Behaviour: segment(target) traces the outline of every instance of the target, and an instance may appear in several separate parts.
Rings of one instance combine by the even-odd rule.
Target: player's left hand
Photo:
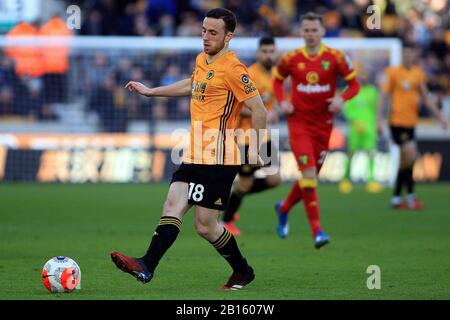
[[[336,113],[341,111],[342,110],[344,101],[342,97],[340,96],[337,96],[327,99],[327,103],[328,101],[330,103],[328,107],[329,112]]]
[[[151,89],[150,89],[143,84],[139,82],[135,81],[131,81],[126,84],[125,89],[127,89],[131,92],[136,92],[142,95],[149,96],[150,94]]]
[[[279,121],[279,117],[278,113],[274,111],[270,111],[269,113],[268,111],[267,118],[267,123],[272,124],[277,123]]]

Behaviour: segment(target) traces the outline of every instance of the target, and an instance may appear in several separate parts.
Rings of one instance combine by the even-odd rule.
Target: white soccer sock
[[[394,205],[399,205],[401,203],[402,199],[400,196],[393,196],[391,200],[391,204]]]
[[[408,194],[406,198],[408,206],[411,207],[413,206],[416,198],[414,194],[415,193],[410,193],[412,194]]]

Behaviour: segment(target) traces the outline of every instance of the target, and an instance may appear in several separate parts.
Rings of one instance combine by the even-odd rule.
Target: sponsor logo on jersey
[[[241,80],[244,84],[244,86],[243,88],[246,94],[249,94],[257,90],[257,89],[254,83],[250,82],[248,76],[244,75],[242,75]]]
[[[206,82],[202,82],[196,81],[194,80],[192,84],[191,96],[191,100],[192,99],[200,101],[204,101],[205,100],[205,96],[204,94],[206,90],[207,84]]]
[[[244,91],[245,89],[246,94],[249,94],[257,90],[256,86],[252,83],[250,83],[244,86]]]
[[[307,82],[310,84],[317,84],[315,83],[319,82],[319,74],[318,76],[317,72],[311,71],[307,73],[306,78]]]
[[[297,91],[309,94],[312,93],[323,93],[331,91],[331,87],[329,84],[325,85],[321,85],[315,84],[316,85],[306,84],[308,85],[302,84],[300,83],[297,87]]]
[[[298,69],[300,70],[304,70],[305,68],[305,63],[304,62],[300,62],[299,64],[298,62]]]

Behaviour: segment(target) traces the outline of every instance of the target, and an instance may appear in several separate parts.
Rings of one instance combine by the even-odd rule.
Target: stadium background
[[[443,132],[423,107],[417,134],[422,155],[414,170],[416,179],[427,183],[418,184],[418,193],[426,205],[424,213],[393,213],[389,208],[390,188],[377,195],[367,194],[360,186],[350,195],[340,195],[334,183],[320,184],[322,222],[333,239],[328,249],[317,252],[312,245],[306,220],[300,205],[291,217],[291,236],[284,240],[276,239],[273,203],[288,193],[290,184],[247,199],[241,209],[239,225],[243,234],[237,241],[257,270],[257,279],[247,290],[226,295],[216,290],[229,273],[221,261],[195,233],[187,216],[179,239],[162,261],[158,274],[149,286],[142,287],[115,269],[107,256],[113,248],[136,255],[142,254],[158,220],[167,190],[167,180],[175,166],[170,160],[170,133],[176,129],[187,129],[189,116],[188,99],[143,99],[122,90],[128,80],[141,80],[150,85],[164,85],[189,75],[195,54],[201,50],[201,17],[209,8],[223,5],[237,12],[239,23],[233,44],[247,65],[253,62],[258,36],[272,32],[281,49],[299,45],[297,20],[300,14],[312,10],[324,14],[327,28],[326,42],[344,46],[359,67],[368,67],[376,84],[384,66],[399,62],[402,52],[397,50],[403,40],[415,42],[423,48],[420,64],[426,70],[430,92],[448,117],[450,113],[449,84],[450,57],[448,46],[450,42],[448,0],[356,1],[333,0],[313,1],[175,0],[97,1],[1,0],[0,5],[0,182],[0,260],[0,299],[356,299],[449,299],[450,227],[448,204],[450,170],[450,132]],[[82,290],[76,294],[49,296],[40,282],[40,268],[51,256],[68,255],[78,262],[83,272]],[[344,172],[346,123],[339,115],[332,141],[333,152],[328,158],[321,176],[321,181],[338,182]],[[387,185],[394,177],[396,152],[386,137],[379,141],[376,178]],[[285,123],[283,119],[279,126],[282,147],[282,175],[285,180],[295,179],[297,171],[287,146]],[[368,290],[366,268],[374,263],[382,269],[382,290]],[[374,3],[381,7],[381,30],[366,29],[367,7]],[[65,12],[71,4],[81,8],[81,28],[67,35],[66,24],[75,11]],[[367,160],[363,155],[358,155],[351,173],[354,181],[365,181]],[[23,43],[15,42],[13,30],[19,26],[19,31],[34,36]],[[36,38],[37,30],[39,36],[58,35],[57,45]]]
[[[239,22],[232,47],[247,64],[253,63],[257,37],[267,33],[277,37],[281,53],[301,44],[298,40],[298,16],[310,10],[324,14],[327,30],[326,41],[345,45],[351,43],[353,47],[342,47],[352,58],[357,67],[370,71],[372,83],[378,84],[383,68],[401,61],[401,52],[389,50],[390,43],[383,52],[369,47],[373,39],[394,41],[412,41],[424,48],[420,64],[425,68],[432,97],[445,112],[450,116],[450,101],[448,93],[450,60],[447,46],[450,39],[447,1],[374,1],[381,11],[381,29],[368,29],[366,21],[370,15],[366,9],[374,2],[332,0],[324,1],[112,1],[5,1],[0,9],[0,66],[0,181],[79,182],[145,182],[166,180],[174,168],[170,160],[170,149],[174,144],[169,135],[177,128],[188,129],[189,99],[142,98],[125,92],[123,86],[131,79],[155,86],[167,84],[189,76],[197,53],[201,47],[201,17],[209,8],[222,5],[235,11]],[[439,129],[426,110],[422,108],[418,136],[423,154],[414,171],[417,181],[450,180],[450,134]],[[335,152],[330,154],[320,180],[338,182],[344,173],[346,124],[341,115],[337,117],[331,147]],[[395,146],[390,146],[387,139],[380,139],[375,175],[378,181],[389,185],[393,182],[397,156]],[[283,118],[280,128],[282,176],[285,181],[297,177],[287,142]],[[36,37],[57,36],[71,39],[63,45],[50,47],[46,40],[31,42],[26,46],[12,42],[19,35]],[[364,181],[367,175],[367,157],[360,153],[353,162],[352,177],[354,181]],[[72,20],[74,11],[66,10],[76,4],[81,10],[80,28],[67,31],[66,24]],[[233,47],[239,40],[246,45]],[[145,38],[124,38],[137,36]]]

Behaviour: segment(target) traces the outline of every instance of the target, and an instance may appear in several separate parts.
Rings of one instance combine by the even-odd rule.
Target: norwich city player
[[[111,253],[111,258],[118,268],[145,283],[150,281],[160,260],[176,239],[180,231],[183,217],[191,207],[195,207],[194,220],[197,233],[209,242],[228,263],[234,272],[222,289],[227,290],[240,290],[254,279],[254,270],[243,257],[232,234],[217,222],[229,197],[233,181],[240,167],[239,150],[233,138],[233,134],[242,105],[252,111],[252,127],[259,131],[266,127],[266,110],[257,89],[246,68],[228,48],[236,26],[236,17],[231,11],[221,8],[209,10],[203,22],[203,52],[199,54],[191,77],[167,86],[151,88],[137,82],[130,82],[125,86],[130,90],[146,96],[164,96],[168,97],[191,96],[191,138],[189,147],[184,155],[183,162],[173,175],[161,219],[154,233],[146,254],[140,258],[129,257],[115,251]],[[257,153],[249,154],[250,163],[259,164]],[[183,272],[182,264],[178,272]]]
[[[356,79],[356,73],[348,56],[338,50],[328,47],[322,43],[322,38],[326,32],[322,16],[311,12],[302,16],[300,20],[300,31],[306,46],[284,54],[274,72],[274,92],[280,107],[287,117],[290,145],[302,175],[301,179],[295,182],[290,192],[284,200],[276,203],[275,208],[278,215],[277,234],[284,239],[288,234],[288,214],[295,204],[302,201],[308,218],[315,247],[320,248],[330,242],[330,238],[321,228],[319,209],[319,200],[317,191],[318,181],[318,175],[328,151],[330,137],[333,126],[333,114],[342,111],[344,102],[355,96],[359,90],[359,85]],[[290,77],[292,103],[284,98],[283,82]],[[339,77],[343,78],[349,87],[341,94],[336,94],[336,84]]]

